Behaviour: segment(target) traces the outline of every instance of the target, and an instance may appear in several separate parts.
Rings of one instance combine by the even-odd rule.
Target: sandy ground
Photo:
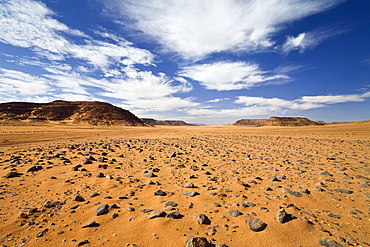
[[[233,126],[201,127],[105,127],[74,126],[57,124],[21,126],[0,126],[0,241],[3,246],[146,246],[170,247],[185,246],[189,236],[204,237],[213,245],[234,247],[247,246],[319,246],[318,240],[322,238],[333,240],[329,246],[370,246],[370,123],[305,127],[237,127]],[[252,231],[247,222],[249,217],[257,218],[267,225],[260,231]],[[147,219],[151,211],[163,210],[162,215],[177,215],[177,219],[162,217]],[[282,224],[276,220],[277,212],[282,208],[288,215]],[[208,224],[200,224],[193,216],[204,213],[209,220]],[[96,209],[104,204],[108,204],[107,213],[97,216]],[[187,191],[198,192],[193,196],[181,195]],[[183,188],[186,183],[192,183],[195,188]],[[80,195],[84,201],[76,201],[76,195]],[[95,191],[98,195],[90,197]]]

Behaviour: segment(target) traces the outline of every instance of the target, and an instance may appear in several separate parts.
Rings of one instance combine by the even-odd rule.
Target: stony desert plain
[[[244,246],[370,246],[370,121],[356,123],[299,127],[183,126],[131,127],[96,127],[79,125],[47,124],[9,124],[0,126],[0,245],[5,246],[134,246],[142,247],[215,246],[239,247]]]

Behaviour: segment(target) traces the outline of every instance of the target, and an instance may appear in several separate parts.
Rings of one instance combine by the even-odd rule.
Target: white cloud
[[[160,0],[150,0],[146,1],[128,0],[124,1],[114,0],[105,0],[107,15],[115,14],[118,23],[122,23],[128,28],[133,27],[154,39],[162,46],[164,50],[174,52],[186,59],[199,60],[212,53],[224,51],[254,51],[267,48],[275,44],[271,37],[285,24],[328,9],[343,1],[341,0],[323,0],[319,1],[291,0],[280,1],[272,0],[257,1],[251,0],[240,1],[236,0],[178,0],[174,1]]]
[[[231,99],[229,98],[217,98],[215,99],[206,101],[206,103],[215,103],[223,101],[227,101]]]
[[[261,116],[269,116],[279,114],[285,114],[293,112],[318,108],[325,107],[331,104],[335,104],[349,102],[361,102],[366,100],[366,98],[370,98],[370,91],[362,94],[342,95],[331,95],[325,96],[321,95],[317,96],[304,96],[295,100],[288,100],[277,98],[268,98],[258,97],[238,96],[234,103],[244,105],[244,107],[240,107],[229,109],[215,109],[196,107],[184,110],[187,114],[204,118],[214,119],[216,118],[228,121],[232,118],[241,118]]]
[[[22,72],[11,70],[4,69],[0,68],[0,94],[2,99],[7,101],[7,96],[12,98],[16,95],[30,96],[43,95],[48,93],[52,88],[50,81],[44,78],[36,76],[32,76],[28,74]]]
[[[257,64],[253,64],[242,62],[217,62],[210,64],[195,65],[183,68],[178,74],[181,76],[187,77],[199,82],[206,88],[210,90],[216,90],[220,91],[233,90],[247,89],[251,87],[259,85],[265,82],[273,83],[282,82],[280,81],[286,82],[290,80],[289,76],[282,74],[273,74],[270,72],[262,71]]]
[[[52,61],[59,60],[63,60],[73,58],[82,60],[88,63],[95,68],[106,70],[112,64],[121,64],[125,65],[134,64],[143,64],[148,65],[153,63],[154,55],[146,50],[133,47],[132,44],[122,38],[106,32],[97,32],[97,34],[103,37],[108,38],[115,43],[111,43],[95,40],[78,30],[72,29],[52,17],[56,15],[42,3],[38,1],[24,0],[11,0],[0,5],[0,42],[33,50],[37,55],[42,56]],[[72,37],[80,39],[78,44],[67,37]]]
[[[327,29],[321,28],[317,29],[311,32],[304,32],[299,34],[295,37],[291,36],[287,37],[286,41],[283,45],[282,48],[282,52],[286,54],[294,50],[298,50],[301,54],[302,53],[307,49],[313,49],[325,40],[326,40],[336,35],[342,34],[343,33],[347,31],[347,28],[338,28],[332,27]]]
[[[239,96],[235,103],[242,104],[246,106],[260,106],[269,107],[270,111],[293,110],[305,110],[319,108],[324,107],[330,104],[335,104],[349,102],[361,102],[366,100],[366,98],[370,97],[370,92],[361,94],[341,95],[334,95],[304,96],[295,100],[286,100],[278,98],[249,97],[247,96]]]

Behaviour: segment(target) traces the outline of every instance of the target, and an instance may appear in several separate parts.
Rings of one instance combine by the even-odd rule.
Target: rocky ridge
[[[307,118],[299,117],[271,117],[268,119],[242,119],[237,121],[232,125],[236,125],[257,126],[257,127],[264,126],[310,126],[321,125],[325,125],[327,124],[323,121],[313,121]]]
[[[100,125],[107,126],[115,125],[134,126],[148,126],[143,121],[127,110],[114,106],[108,103],[93,101],[95,102],[85,102],[81,101],[71,102],[58,100],[48,103],[32,103],[18,102],[4,103],[0,104],[0,120],[11,120],[46,121],[57,121],[78,124]]]
[[[178,120],[158,120],[150,118],[141,118],[142,121],[148,124],[153,125],[161,125],[178,126],[195,126],[195,125],[184,122],[186,121]]]

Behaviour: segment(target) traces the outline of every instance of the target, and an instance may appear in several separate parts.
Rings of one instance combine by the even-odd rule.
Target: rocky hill
[[[162,125],[179,126],[194,126],[193,124],[189,124],[184,121],[178,120],[159,120],[148,118],[141,118],[142,121],[148,124],[153,125]]]
[[[297,117],[271,117],[268,119],[243,119],[239,120],[232,125],[247,126],[310,126],[321,125],[325,125],[326,123],[322,121],[313,121],[307,118]]]
[[[48,103],[28,103],[20,102],[4,103],[0,104],[0,120],[19,120],[42,121],[57,121],[78,124],[101,125],[109,126],[112,125],[137,126],[148,126],[146,124],[133,114],[127,110],[114,106],[108,103],[93,101],[95,102],[85,102],[81,101],[71,102],[58,100]]]

